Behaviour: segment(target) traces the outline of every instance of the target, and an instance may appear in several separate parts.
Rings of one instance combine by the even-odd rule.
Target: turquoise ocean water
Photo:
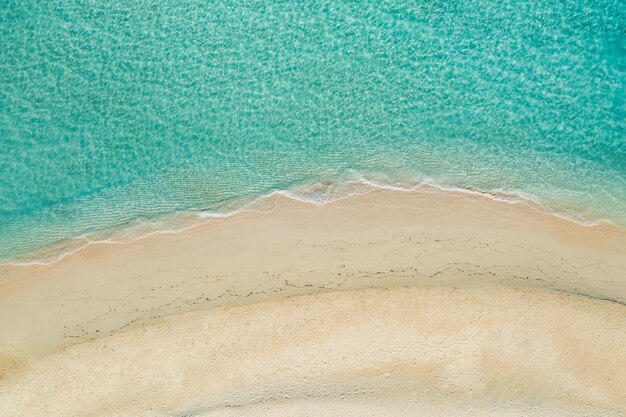
[[[622,0],[573,0],[345,1],[323,2],[156,0],[0,0],[0,259],[6,259],[64,239],[187,210],[225,210],[243,199],[318,182],[334,182],[363,177],[379,181],[417,183],[425,179],[447,186],[521,194],[535,198],[556,211],[626,224],[626,3]]]

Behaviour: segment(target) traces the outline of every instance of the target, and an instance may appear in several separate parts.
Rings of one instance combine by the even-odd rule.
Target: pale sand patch
[[[402,415],[446,415],[455,410],[482,415],[587,415],[618,415],[626,403],[626,375],[618,365],[626,356],[626,324],[622,305],[550,291],[492,288],[454,288],[445,286],[434,289],[408,288],[315,294],[283,300],[174,316],[154,325],[79,344],[32,364],[24,375],[2,385],[0,415],[31,416],[83,416],[166,415],[280,415],[280,410],[310,411],[311,401],[319,406],[320,415],[333,415],[333,410],[360,410],[366,415],[396,410]]]
[[[380,404],[411,410],[411,400],[431,409],[430,415],[446,415],[446,407],[470,409],[477,415],[547,415],[586,415],[585,407],[594,407],[591,415],[623,407],[624,372],[614,364],[625,362],[626,233],[612,225],[583,226],[516,204],[501,203],[482,196],[429,190],[414,193],[380,190],[317,207],[276,195],[264,203],[264,213],[248,212],[207,223],[177,234],[154,235],[128,244],[94,244],[49,266],[0,266],[0,298],[0,401],[6,416],[11,407],[35,415],[142,415],[149,408],[162,411],[184,408],[195,399],[215,407],[253,403],[261,399],[278,397],[293,385],[295,402],[276,403],[275,413],[301,406],[303,415],[321,398],[333,411],[348,404],[337,400],[350,387],[367,393],[354,399],[375,414]],[[291,296],[326,292],[331,294],[289,300]],[[245,415],[255,415],[262,407],[249,404]],[[370,288],[395,290],[375,292],[343,292]],[[613,300],[602,301],[575,294]]]

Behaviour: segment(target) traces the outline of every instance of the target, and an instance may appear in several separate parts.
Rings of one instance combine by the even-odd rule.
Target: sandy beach
[[[156,234],[127,243],[95,243],[48,265],[1,265],[0,274],[0,416],[291,416],[295,415],[518,416],[619,416],[626,412],[626,373],[618,364],[626,361],[626,231],[610,224],[581,225],[523,204],[500,202],[484,196],[425,188],[415,192],[377,190],[318,206],[274,194],[251,210],[225,218],[213,218],[183,232]]]

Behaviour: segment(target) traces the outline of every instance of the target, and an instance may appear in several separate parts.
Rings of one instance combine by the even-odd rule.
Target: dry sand
[[[521,204],[501,203],[483,196],[426,189],[412,193],[378,190],[318,207],[276,195],[263,202],[261,212],[251,211],[207,223],[176,234],[158,234],[126,244],[96,243],[49,265],[2,266],[0,290],[0,416],[259,416],[506,415],[623,415],[626,405],[626,350],[626,231],[610,225],[582,226]]]

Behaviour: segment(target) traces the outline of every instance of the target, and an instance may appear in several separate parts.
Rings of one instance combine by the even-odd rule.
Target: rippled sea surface
[[[66,238],[186,210],[222,210],[240,199],[317,182],[341,181],[360,176],[381,181],[414,183],[425,179],[447,186],[516,193],[536,198],[557,211],[626,224],[626,3],[621,0],[506,0],[317,2],[152,0],[0,0],[0,258],[8,258]]]

